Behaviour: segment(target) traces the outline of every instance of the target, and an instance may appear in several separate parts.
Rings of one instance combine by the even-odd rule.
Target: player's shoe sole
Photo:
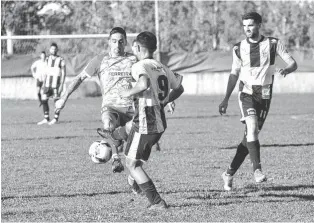
[[[232,189],[233,180],[233,176],[229,175],[227,175],[227,172],[223,172],[222,177],[222,178],[224,182],[224,190],[229,191],[233,190]]]

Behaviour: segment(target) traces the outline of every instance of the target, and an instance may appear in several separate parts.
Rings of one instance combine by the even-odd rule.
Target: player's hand
[[[225,100],[225,98],[219,106],[219,112],[221,115],[225,114],[228,106],[228,100]]]
[[[55,102],[55,111],[59,111],[64,108],[66,101],[63,99],[61,98]]]
[[[287,73],[288,74],[285,69],[279,69],[278,68],[277,73],[283,76],[284,77],[286,77]]]
[[[119,92],[120,99],[121,98],[126,98],[130,97],[129,91],[127,90],[126,90]]]
[[[172,115],[174,113],[175,107],[176,106],[174,101],[171,102],[167,104],[168,108],[167,112],[170,112]]]

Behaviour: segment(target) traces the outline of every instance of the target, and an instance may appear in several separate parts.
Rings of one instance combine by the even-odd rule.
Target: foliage
[[[262,30],[264,34],[281,38],[290,48],[314,48],[314,1],[308,1],[220,1],[159,1],[160,42],[161,52],[180,51],[197,52],[215,49],[229,50],[232,45],[243,38],[241,15],[246,12],[254,10],[260,12],[263,18],[263,25]],[[155,22],[154,1],[56,1],[63,6],[70,9],[71,13],[66,14],[61,11],[48,14],[38,15],[38,11],[53,1],[1,1],[2,11],[1,15],[2,19],[1,27],[2,35],[6,34],[7,29],[13,30],[15,35],[58,34],[79,34],[108,33],[113,26],[120,26],[125,28],[128,33],[137,33],[144,30],[155,31]],[[84,47],[67,40],[65,46],[70,46],[73,53],[84,53]],[[104,44],[100,42],[97,46]]]

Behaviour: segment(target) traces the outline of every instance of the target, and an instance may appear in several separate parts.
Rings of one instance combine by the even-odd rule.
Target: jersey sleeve
[[[82,72],[86,77],[90,77],[95,75],[99,72],[101,61],[100,56],[97,56],[93,58],[87,65],[83,70]]]
[[[236,45],[233,48],[232,53],[233,61],[232,63],[231,74],[236,74],[238,73],[237,70],[241,69],[242,63],[242,62],[240,54],[240,46]]]
[[[36,77],[36,72],[37,74],[36,70],[37,72],[37,67],[38,61],[36,61],[31,65],[31,69],[32,75],[35,79]]]
[[[147,75],[147,71],[145,67],[144,67],[142,63],[137,63],[133,65],[132,68],[132,76],[136,82],[137,81],[138,81],[141,75]]]
[[[167,73],[168,79],[170,86],[171,89],[175,89],[179,88],[182,83],[183,77],[183,76],[170,70],[169,68],[165,67],[165,69]]]
[[[292,57],[288,52],[286,48],[283,43],[279,40],[278,39],[277,46],[277,50],[276,48],[277,55],[279,55],[283,61],[286,61],[284,62],[288,63],[288,60]]]

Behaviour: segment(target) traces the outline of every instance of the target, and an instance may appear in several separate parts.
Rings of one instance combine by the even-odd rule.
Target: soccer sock
[[[230,166],[227,170],[227,174],[233,176],[239,168],[245,159],[248,154],[249,153],[247,148],[243,145],[243,142],[242,142],[238,145],[237,150],[235,156],[232,161]]]
[[[151,204],[156,204],[160,202],[162,200],[158,192],[157,191],[155,186],[151,179],[150,181],[138,185],[142,191],[146,194],[146,196]]]
[[[113,133],[113,135],[114,139],[119,140],[124,140],[126,141],[128,137],[128,134],[127,134],[125,126],[121,127],[118,127]]]
[[[54,118],[58,121],[59,116],[60,114],[60,110],[56,110],[54,116]]]
[[[255,140],[257,141],[247,142],[247,147],[249,151],[250,157],[250,158],[253,164],[253,171],[255,171],[257,169],[261,169],[260,152],[260,145],[259,140]]]
[[[42,102],[43,106],[44,118],[49,121],[49,109],[48,100],[43,100]]]

